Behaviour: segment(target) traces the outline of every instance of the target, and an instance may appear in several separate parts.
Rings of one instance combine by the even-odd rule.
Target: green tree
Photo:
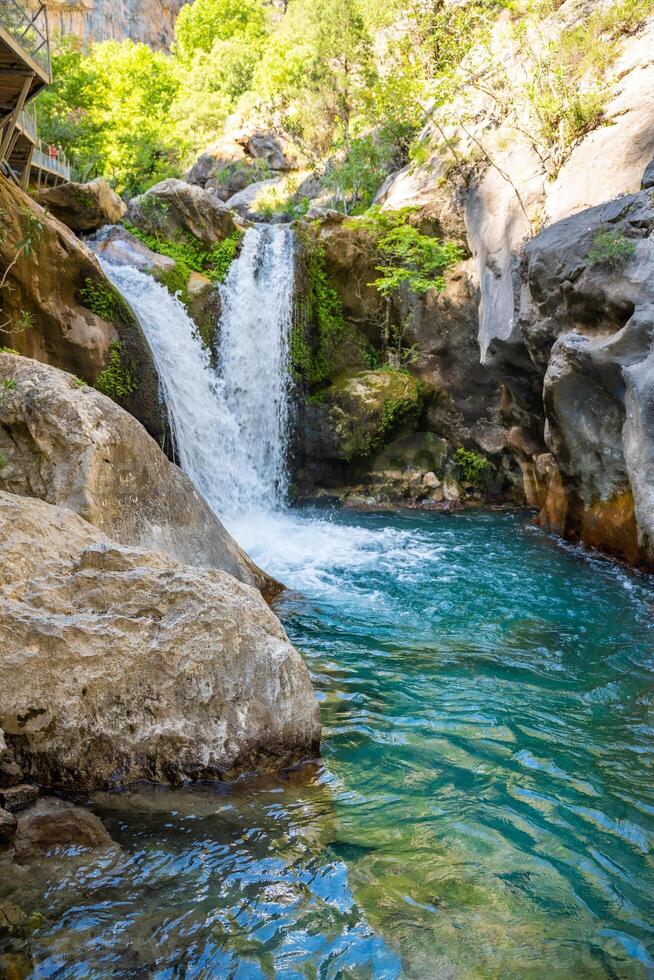
[[[107,41],[93,46],[87,56],[67,45],[54,58],[55,85],[39,98],[39,114],[41,133],[45,140],[63,145],[85,180],[100,175],[111,181],[119,191],[136,192],[175,170],[181,149],[180,142],[175,133],[170,110],[179,87],[170,61],[165,55],[153,52],[148,46],[130,41]]]

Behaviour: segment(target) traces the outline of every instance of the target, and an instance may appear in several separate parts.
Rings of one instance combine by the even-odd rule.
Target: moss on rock
[[[423,393],[421,383],[408,373],[388,368],[361,371],[343,375],[320,395],[314,409],[321,415],[320,431],[324,444],[322,448],[327,456],[348,462],[365,458],[378,451],[393,437],[403,431],[410,431],[416,427],[422,407]]]

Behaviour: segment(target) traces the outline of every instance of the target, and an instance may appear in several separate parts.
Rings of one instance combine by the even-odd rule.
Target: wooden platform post
[[[32,72],[26,78],[18,101],[8,121],[5,126],[5,130],[0,149],[0,161],[6,159],[8,150],[14,134],[18,118],[23,110],[27,96],[29,93],[35,76]]]
[[[24,191],[28,190],[31,173],[31,166],[34,153],[34,147],[33,144],[29,151],[28,156],[22,176],[21,181],[21,186]]]

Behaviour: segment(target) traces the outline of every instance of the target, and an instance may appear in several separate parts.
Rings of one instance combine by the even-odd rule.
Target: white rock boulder
[[[258,592],[225,573],[182,565],[162,554],[121,547],[74,513],[41,501],[0,492],[0,541],[3,557],[0,573],[0,722],[9,748],[28,780],[43,786],[86,790],[148,780],[165,783],[234,777],[245,772],[279,768],[316,754],[320,737],[319,714],[307,667]]]

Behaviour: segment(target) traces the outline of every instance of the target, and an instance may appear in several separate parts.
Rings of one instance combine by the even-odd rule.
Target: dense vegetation
[[[54,60],[55,85],[41,97],[40,118],[45,139],[64,145],[84,178],[104,175],[121,191],[136,192],[179,170],[220,133],[228,116],[235,111],[291,138],[311,167],[322,168],[326,184],[341,196],[367,202],[388,169],[406,161],[413,139],[425,121],[427,104],[445,98],[462,57],[508,0],[471,0],[460,7],[437,2],[425,5],[415,0],[289,0],[284,13],[266,0],[196,0],[179,15],[173,48],[170,57],[130,41],[97,43],[85,54],[69,41],[61,44]],[[404,29],[399,33],[391,28],[400,18]]]

